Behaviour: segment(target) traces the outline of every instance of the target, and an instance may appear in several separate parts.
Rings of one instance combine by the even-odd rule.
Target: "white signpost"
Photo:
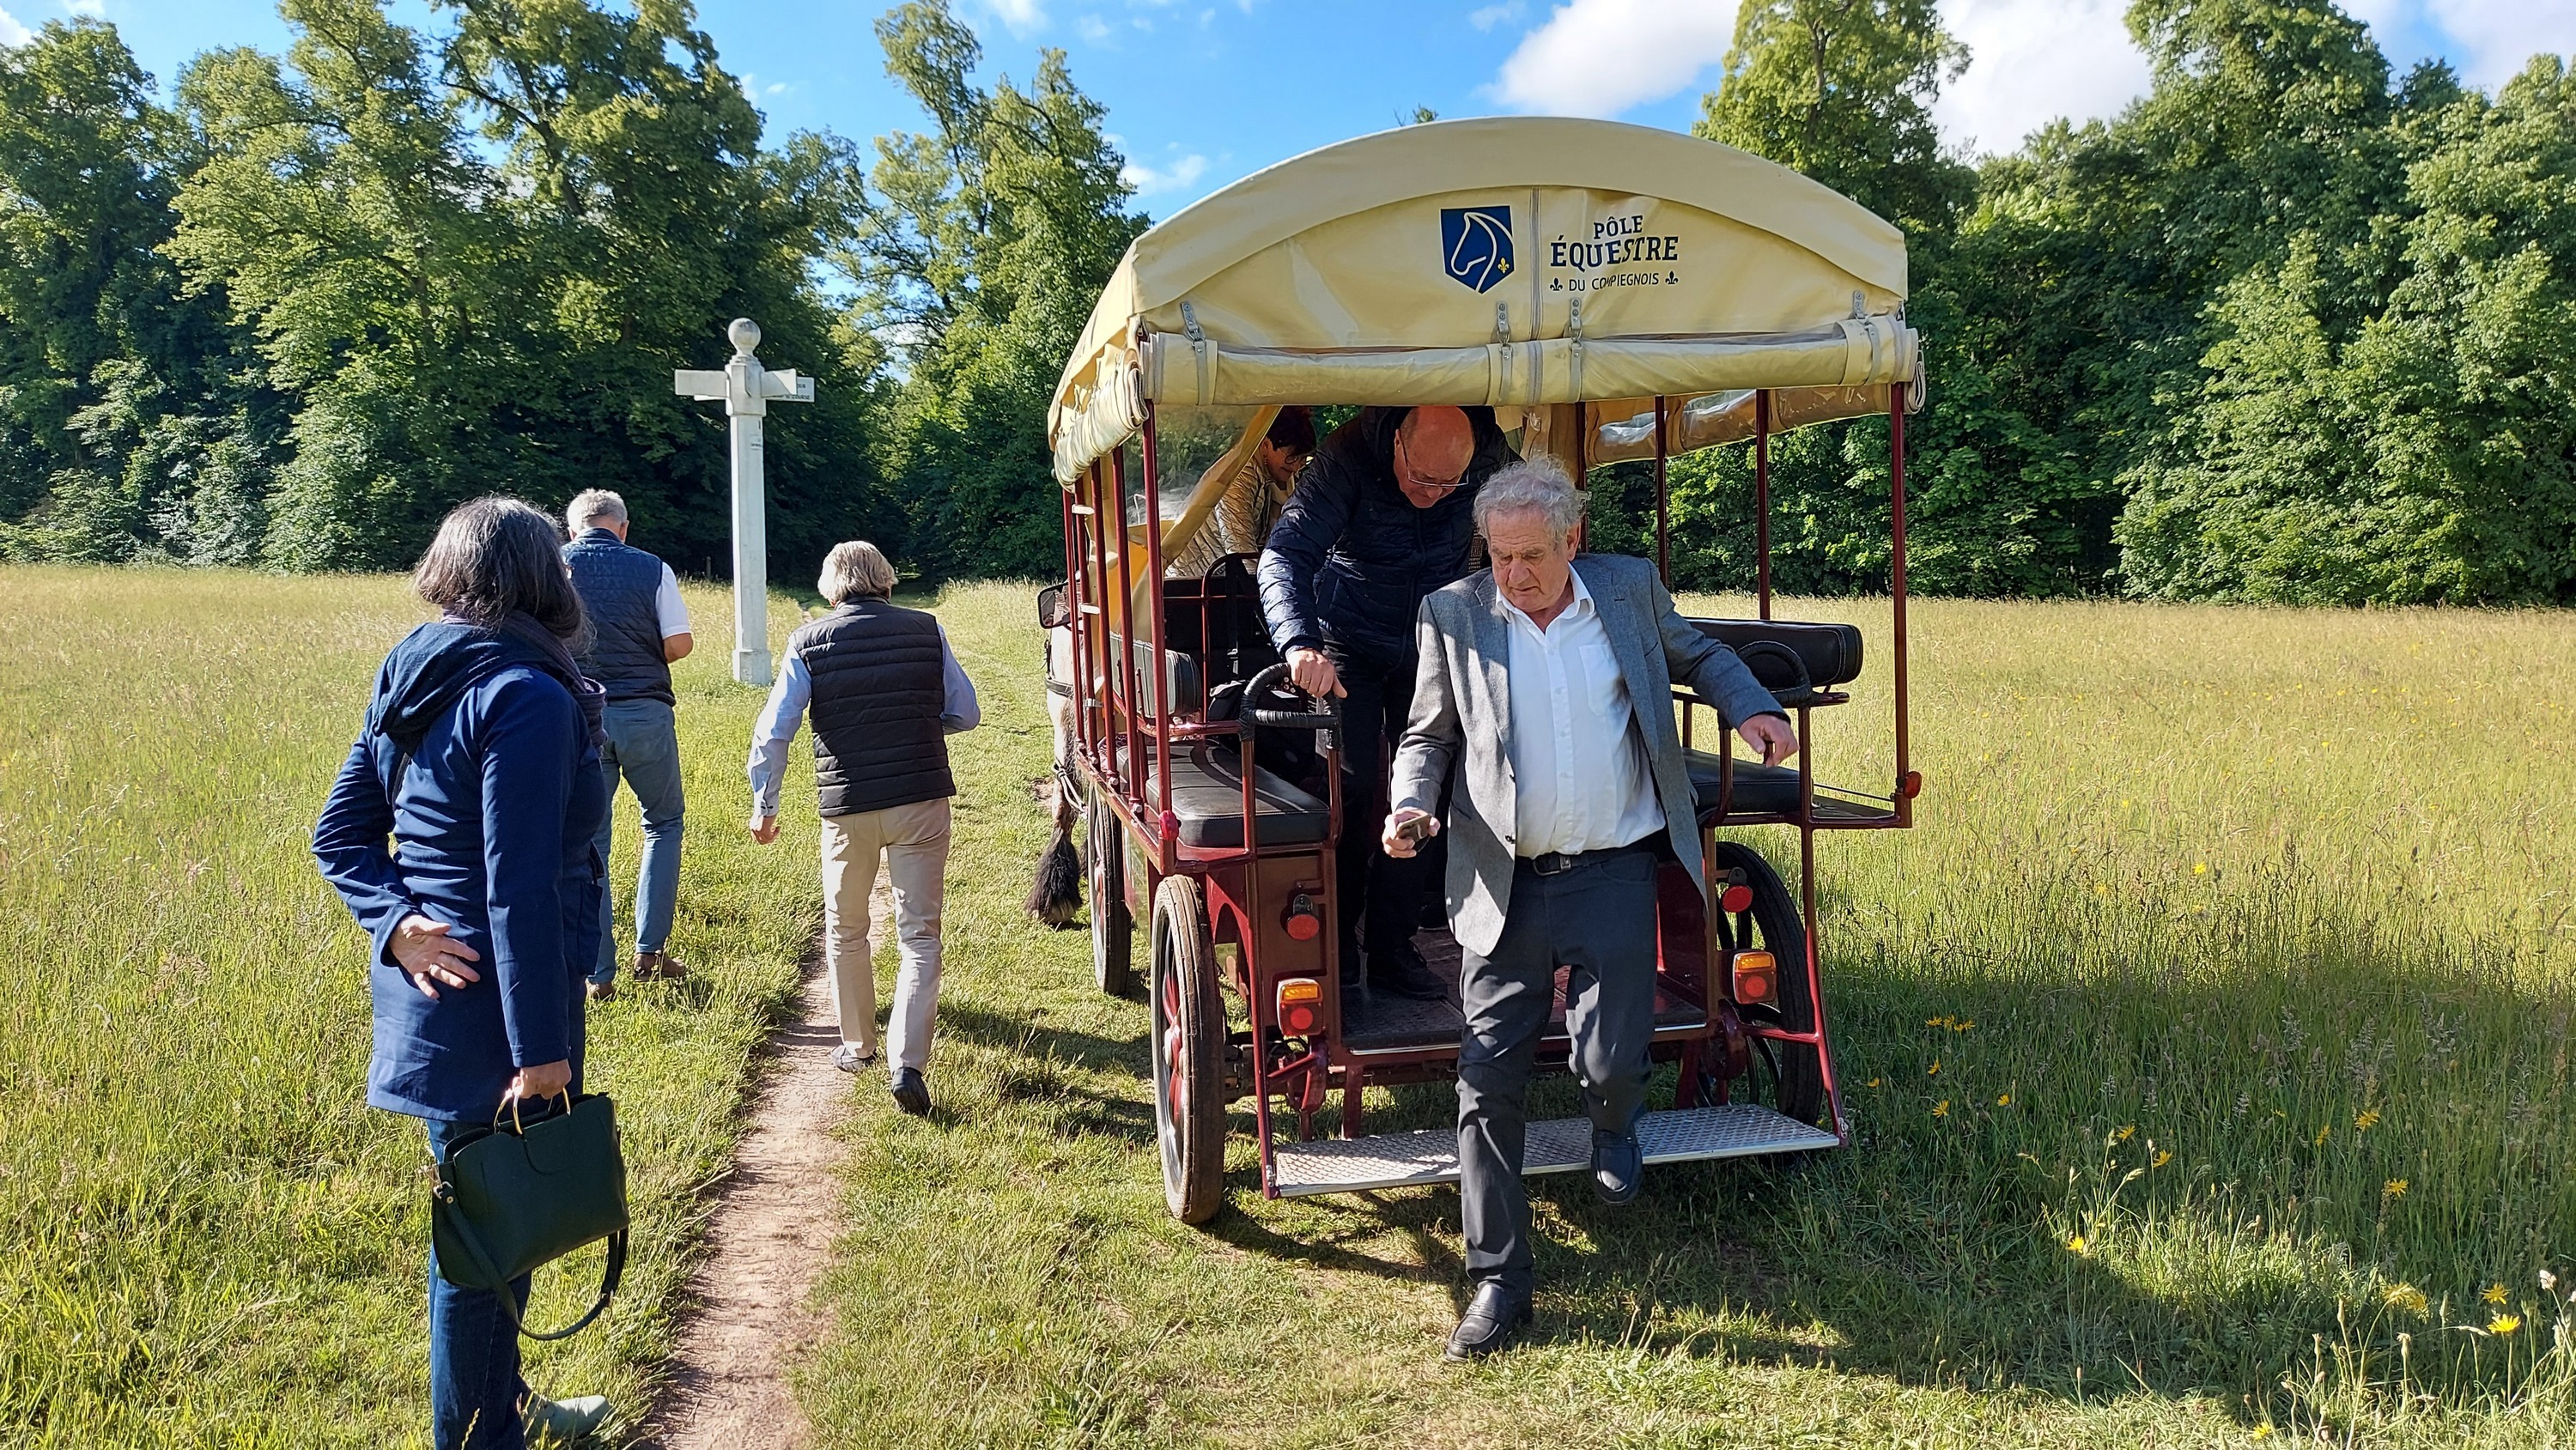
[[[722,370],[679,370],[674,373],[674,393],[697,401],[723,401],[730,421],[735,636],[732,673],[738,682],[766,688],[773,680],[767,643],[765,504],[763,422],[769,402],[813,402],[815,382],[790,370],[766,370],[753,354],[763,334],[749,318],[736,318],[726,332],[736,351]]]

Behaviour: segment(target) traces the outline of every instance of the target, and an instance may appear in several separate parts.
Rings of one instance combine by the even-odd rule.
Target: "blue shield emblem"
[[[1446,275],[1478,293],[1486,292],[1510,275],[1515,263],[1511,214],[1509,206],[1443,208],[1441,215],[1443,269]]]

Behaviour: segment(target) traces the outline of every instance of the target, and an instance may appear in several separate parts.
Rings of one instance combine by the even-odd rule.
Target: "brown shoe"
[[[585,988],[585,995],[588,1001],[595,1003],[611,1001],[616,997],[616,989],[613,981],[588,981]]]
[[[677,957],[667,952],[639,953],[635,956],[629,975],[636,980],[657,980],[678,981],[686,978],[687,970],[684,963]]]

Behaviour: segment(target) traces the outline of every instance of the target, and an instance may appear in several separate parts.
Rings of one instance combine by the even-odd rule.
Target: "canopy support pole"
[[[1899,382],[1890,387],[1891,509],[1891,597],[1894,640],[1893,671],[1895,699],[1896,805],[1904,824],[1911,825],[1912,780],[1910,766],[1905,544],[1906,540],[1905,487],[1905,406],[1907,383]]]
[[[1767,388],[1755,392],[1755,491],[1758,603],[1759,618],[1769,620],[1772,616],[1769,468],[1770,393]]]
[[[1668,455],[1669,449],[1667,399],[1659,395],[1654,399],[1655,434],[1654,481],[1656,492],[1656,546],[1659,575],[1668,593],[1672,590],[1669,535]]]

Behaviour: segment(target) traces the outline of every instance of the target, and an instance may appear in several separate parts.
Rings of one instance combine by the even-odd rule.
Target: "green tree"
[[[108,560],[157,556],[234,563],[255,556],[278,419],[243,337],[228,325],[221,296],[188,297],[177,267],[158,250],[172,235],[171,202],[197,151],[110,25],[78,20],[52,23],[25,46],[0,50],[0,551],[26,556]]]
[[[883,357],[890,377],[877,455],[911,505],[911,558],[936,574],[1050,574],[1060,568],[1060,516],[1043,422],[1053,384],[1099,290],[1145,222],[1125,209],[1131,190],[1120,176],[1124,161],[1102,134],[1102,109],[1074,85],[1061,50],[1046,50],[1026,91],[1002,77],[988,92],[972,83],[981,45],[942,0],[916,0],[885,14],[875,27],[892,73],[928,113],[931,130],[880,137],[856,235],[836,255],[858,288],[848,327],[852,355]]]

